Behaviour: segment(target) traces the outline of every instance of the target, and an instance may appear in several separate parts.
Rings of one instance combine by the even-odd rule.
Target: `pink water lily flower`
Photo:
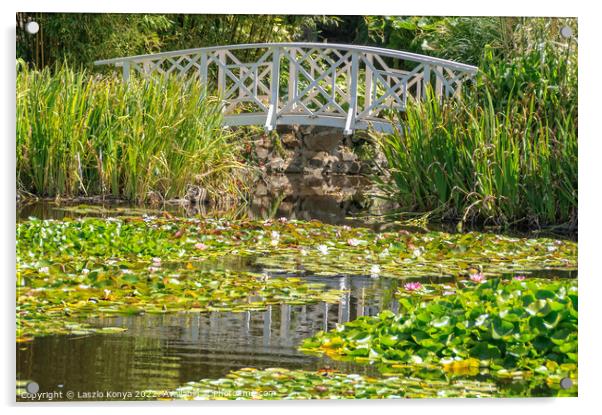
[[[207,249],[207,245],[206,245],[203,243],[197,243],[196,245],[195,243],[195,248],[199,250],[203,250]]]
[[[514,276],[513,279],[518,281],[522,281],[526,279],[526,276],[524,275],[516,275],[518,276]]]
[[[482,273],[478,272],[480,273],[470,275],[469,277],[471,281],[479,283],[482,283],[486,281],[486,280],[485,276]]]
[[[407,291],[414,291],[421,290],[423,287],[421,283],[419,282],[410,282],[405,284],[404,285],[404,289]]]

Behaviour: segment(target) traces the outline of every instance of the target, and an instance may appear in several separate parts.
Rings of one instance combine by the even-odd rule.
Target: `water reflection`
[[[29,217],[61,219],[69,217],[116,216],[134,213],[138,215],[143,213],[156,214],[164,210],[178,216],[215,216],[244,217],[254,219],[264,219],[278,217],[307,220],[315,219],[329,224],[360,224],[361,221],[349,218],[350,215],[368,212],[375,201],[365,195],[370,186],[368,179],[358,176],[344,176],[318,177],[299,175],[274,175],[267,176],[255,183],[253,192],[248,203],[243,205],[239,204],[225,211],[223,207],[209,204],[171,203],[156,207],[133,205],[122,201],[88,202],[69,201],[58,203],[54,201],[44,200],[31,203],[22,203],[17,206],[17,217],[23,220]]]
[[[272,305],[264,311],[230,312],[214,312],[210,313],[106,317],[93,320],[94,325],[128,327],[127,333],[114,335],[52,336],[37,338],[31,343],[19,344],[17,348],[17,378],[34,380],[39,383],[41,391],[56,391],[63,384],[63,390],[84,391],[104,390],[133,391],[148,389],[170,389],[192,380],[223,377],[230,371],[245,367],[279,367],[314,370],[327,366],[349,373],[378,374],[373,367],[308,355],[298,351],[297,347],[303,339],[319,331],[332,329],[339,323],[343,323],[364,315],[374,315],[385,309],[397,310],[398,304],[393,295],[398,283],[394,280],[344,276],[336,278],[314,277],[308,279],[326,283],[329,287],[349,290],[337,304],[320,303],[309,305]]]

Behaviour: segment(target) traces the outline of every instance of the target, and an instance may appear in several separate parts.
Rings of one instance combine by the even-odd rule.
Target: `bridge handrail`
[[[404,59],[422,63],[430,63],[466,71],[473,73],[477,73],[478,67],[450,60],[423,55],[409,52],[371,46],[338,44],[334,43],[298,42],[281,42],[279,43],[258,43],[246,44],[224,45],[208,47],[186,49],[148,54],[135,55],[124,57],[120,57],[95,61],[94,65],[106,65],[117,64],[127,61],[133,61],[177,56],[203,52],[209,52],[223,50],[234,50],[279,47],[297,47],[327,49],[335,49],[351,51],[375,53],[384,56],[400,59]]]
[[[192,68],[205,83],[205,88],[217,86],[217,91],[224,103],[223,111],[225,125],[244,125],[264,123],[266,130],[271,131],[279,123],[294,123],[343,127],[346,134],[351,134],[357,128],[366,128],[370,125],[377,129],[386,130],[391,127],[388,121],[380,115],[387,109],[405,110],[407,98],[425,99],[427,85],[434,85],[435,97],[459,96],[464,81],[472,79],[479,69],[475,66],[414,53],[370,46],[329,43],[285,42],[281,43],[259,43],[213,46],[115,58],[95,61],[95,65],[114,65],[123,69],[124,80],[129,79],[131,71],[147,77],[156,72],[163,74],[175,73],[184,76]],[[248,49],[265,50],[255,62],[247,62],[232,52]],[[410,70],[401,70],[382,59],[387,58],[416,65]],[[245,102],[260,109],[258,113],[250,111]],[[286,87],[289,93],[280,94],[281,87]],[[281,60],[289,64],[283,68]],[[208,73],[210,65],[214,72]],[[360,90],[360,83],[366,87]],[[282,81],[283,74],[288,80]]]

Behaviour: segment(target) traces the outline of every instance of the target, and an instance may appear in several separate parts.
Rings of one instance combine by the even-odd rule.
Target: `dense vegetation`
[[[18,64],[17,84],[17,186],[20,191],[42,196],[67,197],[82,195],[110,195],[143,202],[153,195],[161,198],[182,196],[188,184],[202,185],[215,195],[224,192],[234,194],[240,190],[238,152],[228,133],[221,128],[221,112],[217,101],[204,95],[202,86],[197,82],[181,82],[174,79],[159,79],[149,83],[133,79],[128,85],[113,76],[98,76],[84,70],[76,71],[65,65],[53,71],[48,68],[38,71],[29,69],[25,64]]]
[[[379,140],[388,161],[388,178],[379,181],[387,196],[399,202],[404,211],[428,213],[432,219],[445,219],[457,221],[535,227],[564,224],[570,229],[576,229],[577,211],[577,46],[560,36],[560,22],[553,20],[529,20],[499,34],[498,42],[511,42],[512,47],[507,49],[489,39],[493,45],[485,46],[478,62],[481,71],[472,89],[460,101],[442,103],[434,98],[411,106],[400,116],[402,129]],[[453,46],[442,55],[449,57],[466,58],[476,48],[470,43],[456,47],[458,26],[436,34],[441,45],[447,38]],[[497,34],[487,32],[491,22],[477,19],[473,24],[492,36]]]
[[[577,328],[578,304],[577,283],[573,280],[557,281],[531,280],[519,275],[516,280],[484,279],[475,277],[446,288],[442,295],[440,286],[432,290],[418,284],[406,284],[401,302],[402,310],[396,315],[388,310],[375,317],[362,317],[327,333],[322,332],[302,343],[302,350],[322,352],[335,359],[349,358],[364,362],[378,362],[384,372],[393,372],[407,365],[418,364],[453,373],[479,373],[480,368],[486,368],[493,377],[508,378],[555,375],[557,381],[563,376],[576,376],[577,354]]]
[[[263,399],[267,400],[278,399],[388,399],[411,398],[446,398],[457,397],[468,398],[500,396],[500,392],[494,383],[469,379],[459,379],[451,381],[444,379],[429,379],[427,384],[423,379],[405,376],[376,378],[357,374],[346,374],[331,370],[316,371],[292,370],[281,368],[270,368],[259,370],[252,368],[244,368],[230,373],[226,377],[219,379],[203,379],[197,382],[190,382],[172,391],[162,392],[148,391],[146,396],[164,399],[204,400],[209,399]]]
[[[45,13],[17,13],[17,24],[20,28],[29,20],[36,20],[40,25],[41,31],[35,36],[30,36],[22,30],[17,30],[17,56],[38,67],[52,66],[65,61],[72,67],[91,67],[94,60],[114,57],[157,52],[161,51],[228,44],[276,42],[316,38],[318,25],[336,25],[338,19],[334,17],[293,15],[289,16],[269,15],[259,16],[247,15],[141,14]]]
[[[33,37],[18,29],[17,54],[32,66],[49,68],[39,73],[21,66],[17,81],[17,167],[20,190],[38,195],[111,194],[142,201],[153,191],[164,197],[181,196],[193,172],[205,179],[203,185],[235,193],[230,172],[241,155],[218,128],[219,116],[216,105],[200,95],[200,88],[193,84],[145,87],[135,82],[128,89],[110,77],[98,77],[71,69],[90,65],[94,59],[213,44],[306,40],[331,40],[339,42],[369,44],[412,51],[477,64],[481,72],[461,102],[439,102],[433,98],[422,104],[411,105],[401,116],[401,130],[377,139],[389,165],[382,176],[375,178],[386,197],[398,203],[400,211],[424,214],[435,220],[534,228],[553,226],[575,231],[577,219],[577,56],[576,33],[569,39],[559,36],[564,25],[577,31],[575,19],[364,16],[122,15],[18,14],[17,18],[19,26],[29,19],[38,19],[43,30]],[[202,112],[191,117],[197,100],[203,100]]]
[[[235,255],[254,258],[257,264],[269,269],[284,269],[321,275],[370,275],[402,278],[424,276],[438,276],[457,277],[477,270],[489,276],[535,269],[576,270],[577,243],[570,241],[563,241],[544,238],[532,239],[480,233],[451,234],[444,232],[413,233],[403,232],[390,232],[376,233],[367,229],[357,228],[347,229],[315,222],[292,221],[276,222],[183,219],[148,217],[142,218],[138,216],[119,219],[88,218],[75,221],[51,221],[29,220],[18,225],[17,255],[23,266],[35,270],[49,265],[47,261],[62,262],[66,258],[77,262],[80,269],[85,267],[85,262],[117,257],[138,261],[160,257],[164,261],[179,261],[188,257],[206,259]]]

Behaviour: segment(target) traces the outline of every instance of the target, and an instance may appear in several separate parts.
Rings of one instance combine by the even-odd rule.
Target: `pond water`
[[[168,201],[164,205],[142,207],[121,201],[109,200],[105,202],[94,199],[92,204],[85,199],[59,202],[52,200],[42,200],[32,203],[24,203],[17,206],[17,218],[22,221],[30,217],[59,219],[70,217],[98,216],[102,217],[141,213],[155,214],[161,211],[166,211],[177,216],[218,216],[225,215],[253,219],[263,219],[285,217],[289,219],[310,220],[315,219],[327,224],[356,226],[368,224],[360,217],[372,213],[380,212],[384,208],[383,203],[366,196],[371,187],[366,178],[355,176],[333,176],[316,178],[312,176],[294,175],[277,175],[270,176],[255,184],[254,191],[248,202],[225,208],[218,208],[209,204],[190,204],[185,200]],[[385,226],[382,222],[372,226]]]
[[[132,392],[146,390],[171,390],[188,382],[206,378],[219,379],[234,370],[246,367],[264,368],[275,367],[312,370],[331,368],[347,373],[378,375],[378,370],[372,366],[332,360],[303,353],[297,350],[302,340],[320,331],[333,329],[338,323],[348,322],[362,316],[373,316],[384,310],[397,311],[399,306],[394,294],[401,282],[397,279],[352,275],[322,277],[306,273],[290,275],[325,284],[328,288],[346,290],[338,303],[329,304],[324,302],[305,305],[274,305],[263,311],[225,312],[130,316],[97,318],[89,321],[93,327],[125,327],[128,331],[118,334],[52,335],[17,344],[17,379],[38,382],[41,393],[68,390],[78,392],[103,391]],[[362,182],[333,181],[317,186],[303,186],[293,179],[285,178],[278,184],[266,185],[244,210],[244,216],[252,218],[283,217],[307,220],[317,219],[330,224],[365,225],[364,221],[349,216],[367,211]],[[17,218],[22,221],[30,217],[61,219],[66,217],[117,216],[132,213],[131,206],[113,203],[90,206],[43,201],[18,207]],[[218,263],[208,262],[205,267],[243,271],[264,271],[250,258],[231,257]],[[161,209],[182,216],[204,213],[180,206],[168,206]],[[576,277],[576,272],[543,271],[538,273],[541,277]],[[424,283],[444,282],[446,278],[414,278]],[[157,214],[157,210],[135,208],[134,214],[150,213]],[[370,225],[380,230],[385,224]],[[281,277],[290,276],[286,274],[274,274]]]
[[[271,305],[266,311],[218,312],[192,314],[150,315],[103,318],[91,321],[92,325],[127,327],[127,332],[120,334],[95,334],[80,336],[54,336],[40,337],[31,342],[17,345],[17,378],[22,379],[33,379],[40,385],[41,391],[56,391],[61,384],[65,390],[82,391],[108,390],[127,391],[173,389],[189,381],[222,377],[232,370],[248,367],[264,368],[275,367],[315,370],[326,367],[335,368],[348,373],[377,374],[376,370],[369,366],[335,361],[298,352],[297,348],[302,339],[310,336],[321,330],[331,330],[336,324],[349,321],[363,315],[374,315],[385,309],[396,310],[398,305],[392,294],[400,281],[357,276],[339,277],[306,277],[313,282],[323,282],[330,288],[350,290],[337,304],[320,303],[307,305]]]
[[[302,340],[322,330],[332,330],[337,324],[350,321],[362,316],[373,316],[384,310],[397,311],[399,306],[394,294],[400,283],[397,279],[357,276],[324,277],[305,276],[308,282],[322,282],[329,288],[348,290],[338,303],[330,304],[323,302],[306,305],[274,305],[263,311],[229,312],[128,316],[114,316],[89,320],[92,325],[98,327],[124,327],[128,330],[121,334],[92,334],[77,336],[54,335],[36,338],[31,342],[17,344],[17,379],[33,380],[40,385],[40,392],[67,390],[76,392],[105,391],[132,392],[150,390],[169,391],[188,382],[206,378],[220,379],[231,371],[246,367],[262,368],[279,367],[293,369],[316,370],[328,368],[347,373],[378,376],[378,370],[373,366],[341,361],[306,354],[296,350]],[[550,277],[576,278],[576,272],[548,272]],[[447,278],[414,278],[424,283],[443,283]]]

